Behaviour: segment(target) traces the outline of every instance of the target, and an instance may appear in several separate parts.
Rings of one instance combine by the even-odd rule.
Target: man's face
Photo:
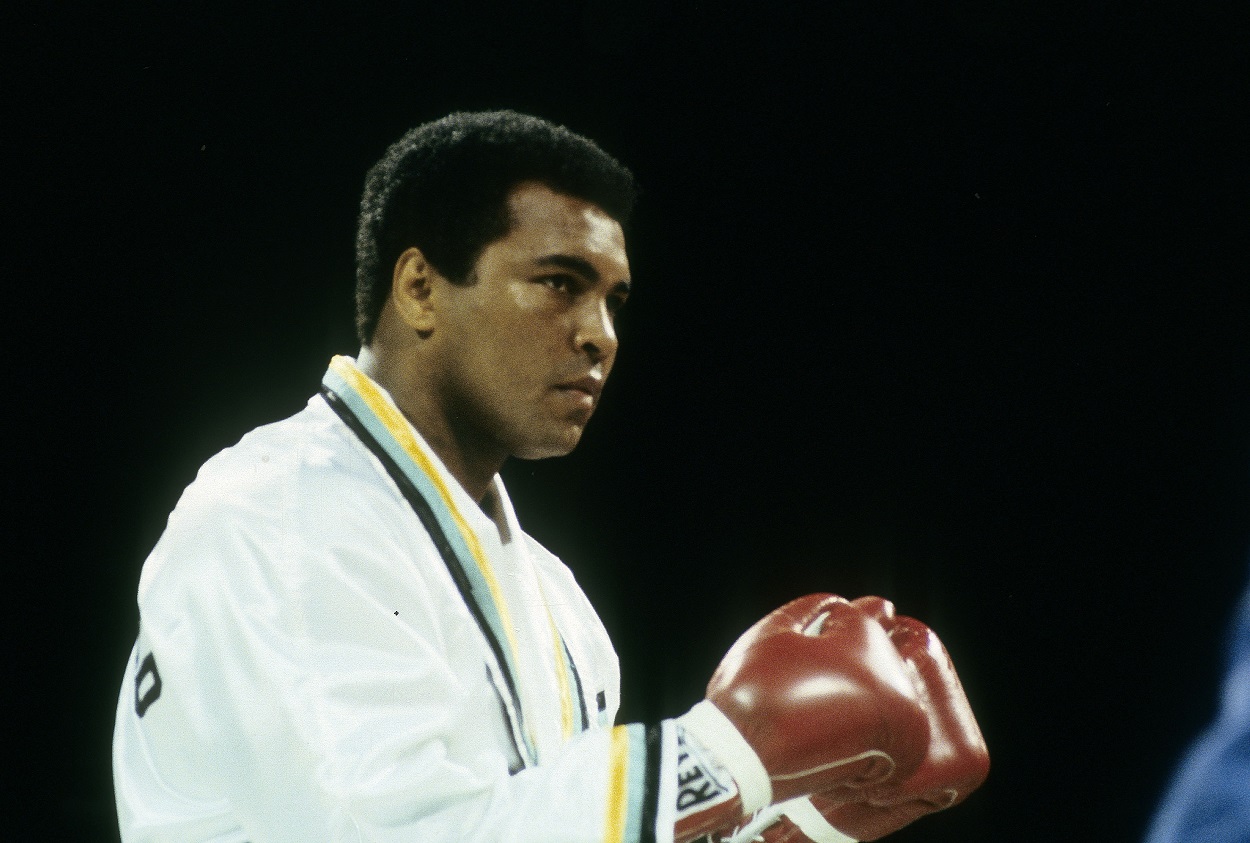
[[[621,226],[597,206],[528,181],[513,189],[507,201],[512,223],[508,234],[484,248],[468,285],[445,285],[435,335],[442,334],[439,394],[451,428],[465,445],[527,459],[567,454],[575,447],[599,399],[600,391],[614,363],[618,344],[613,317],[629,293],[629,271]]]

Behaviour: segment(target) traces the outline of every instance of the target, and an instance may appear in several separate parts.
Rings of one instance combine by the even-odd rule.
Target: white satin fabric
[[[502,511],[499,524],[486,517],[435,459],[501,577],[520,651],[522,720],[538,750],[540,764],[510,776],[520,764],[498,690],[499,668],[425,529],[376,459],[318,395],[293,418],[257,429],[206,463],[171,515],[166,531],[144,565],[138,592],[140,631],[119,696],[114,739],[115,793],[124,843],[217,841],[221,843],[318,843],[322,841],[602,841],[613,789],[612,730],[619,700],[618,660],[602,624],[566,566],[521,532],[502,483],[494,485]],[[562,725],[548,608],[574,659],[592,729],[566,741]],[[150,703],[138,717],[137,697]]]

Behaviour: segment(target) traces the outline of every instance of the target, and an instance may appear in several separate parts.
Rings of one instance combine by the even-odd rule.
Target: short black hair
[[[507,195],[518,183],[533,180],[596,205],[623,226],[627,223],[639,191],[632,173],[591,140],[541,118],[505,111],[459,112],[409,130],[368,172],[361,201],[356,244],[356,331],[362,344],[370,343],[391,287],[394,264],[406,249],[415,245],[441,274],[458,284],[466,281],[484,247],[509,233]]]

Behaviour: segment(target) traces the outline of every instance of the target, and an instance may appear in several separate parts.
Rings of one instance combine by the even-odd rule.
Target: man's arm
[[[177,512],[151,561],[141,595],[142,634],[131,671],[135,699],[120,709],[132,755],[149,755],[167,783],[197,803],[225,802],[250,843],[336,839],[393,840],[599,840],[638,832],[645,815],[655,822],[663,730],[633,726],[582,733],[541,765],[510,776],[506,721],[476,649],[436,617],[447,612],[437,594],[395,558],[412,550],[374,528],[372,541],[348,541],[352,533],[377,522],[363,517],[385,501],[339,502],[334,519],[284,499],[279,489],[260,513],[248,512],[237,499],[191,500]],[[143,840],[149,818],[127,808],[125,786],[134,776],[122,775],[118,793],[125,840]],[[471,670],[448,660],[462,651],[474,661]],[[395,617],[392,606],[403,606],[405,618]]]
[[[881,719],[891,706],[908,726],[925,725],[900,677],[904,670],[878,628],[840,600],[812,615],[785,606],[746,635],[728,656],[707,705],[730,715],[710,732],[703,717],[696,741],[710,761],[701,767],[681,758],[684,718],[647,728],[639,724],[581,733],[537,765],[510,776],[498,696],[480,678],[486,666],[473,654],[472,677],[454,658],[466,644],[445,627],[448,608],[417,571],[394,560],[413,556],[401,532],[383,533],[375,513],[387,503],[375,485],[316,504],[281,487],[269,495],[204,494],[179,507],[146,570],[140,598],[143,630],[134,665],[135,707],[121,709],[130,755],[151,755],[164,781],[200,805],[220,803],[250,843],[336,839],[388,841],[669,840],[693,797],[681,793],[699,775],[731,770],[715,827],[741,817],[743,758],[751,752],[767,777],[777,776],[761,797],[758,774],[746,794],[752,803],[820,788],[882,780],[913,767],[911,739]],[[125,774],[117,789],[125,840],[145,840],[144,817],[128,807]],[[855,706],[813,728],[809,713],[829,710],[838,696]],[[306,479],[291,486],[304,490],[317,485]],[[880,746],[885,735],[905,744]],[[831,635],[845,626],[852,638]]]

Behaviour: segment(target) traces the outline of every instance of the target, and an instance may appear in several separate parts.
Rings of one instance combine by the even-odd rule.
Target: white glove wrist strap
[[[771,803],[772,791],[770,778],[758,756],[731,721],[711,702],[703,699],[688,712],[677,719],[678,723],[717,758],[733,778],[738,789],[744,814],[749,815]]]
[[[784,814],[813,843],[857,843],[854,839],[847,836],[834,828],[806,797],[788,801],[782,804]]]
[[[781,816],[785,816],[802,834],[806,843],[858,843],[852,838],[847,836],[828,823],[824,817],[812,804],[807,797],[799,797],[769,807],[759,812],[752,820],[721,843],[755,843],[764,838],[764,832],[775,824]]]

